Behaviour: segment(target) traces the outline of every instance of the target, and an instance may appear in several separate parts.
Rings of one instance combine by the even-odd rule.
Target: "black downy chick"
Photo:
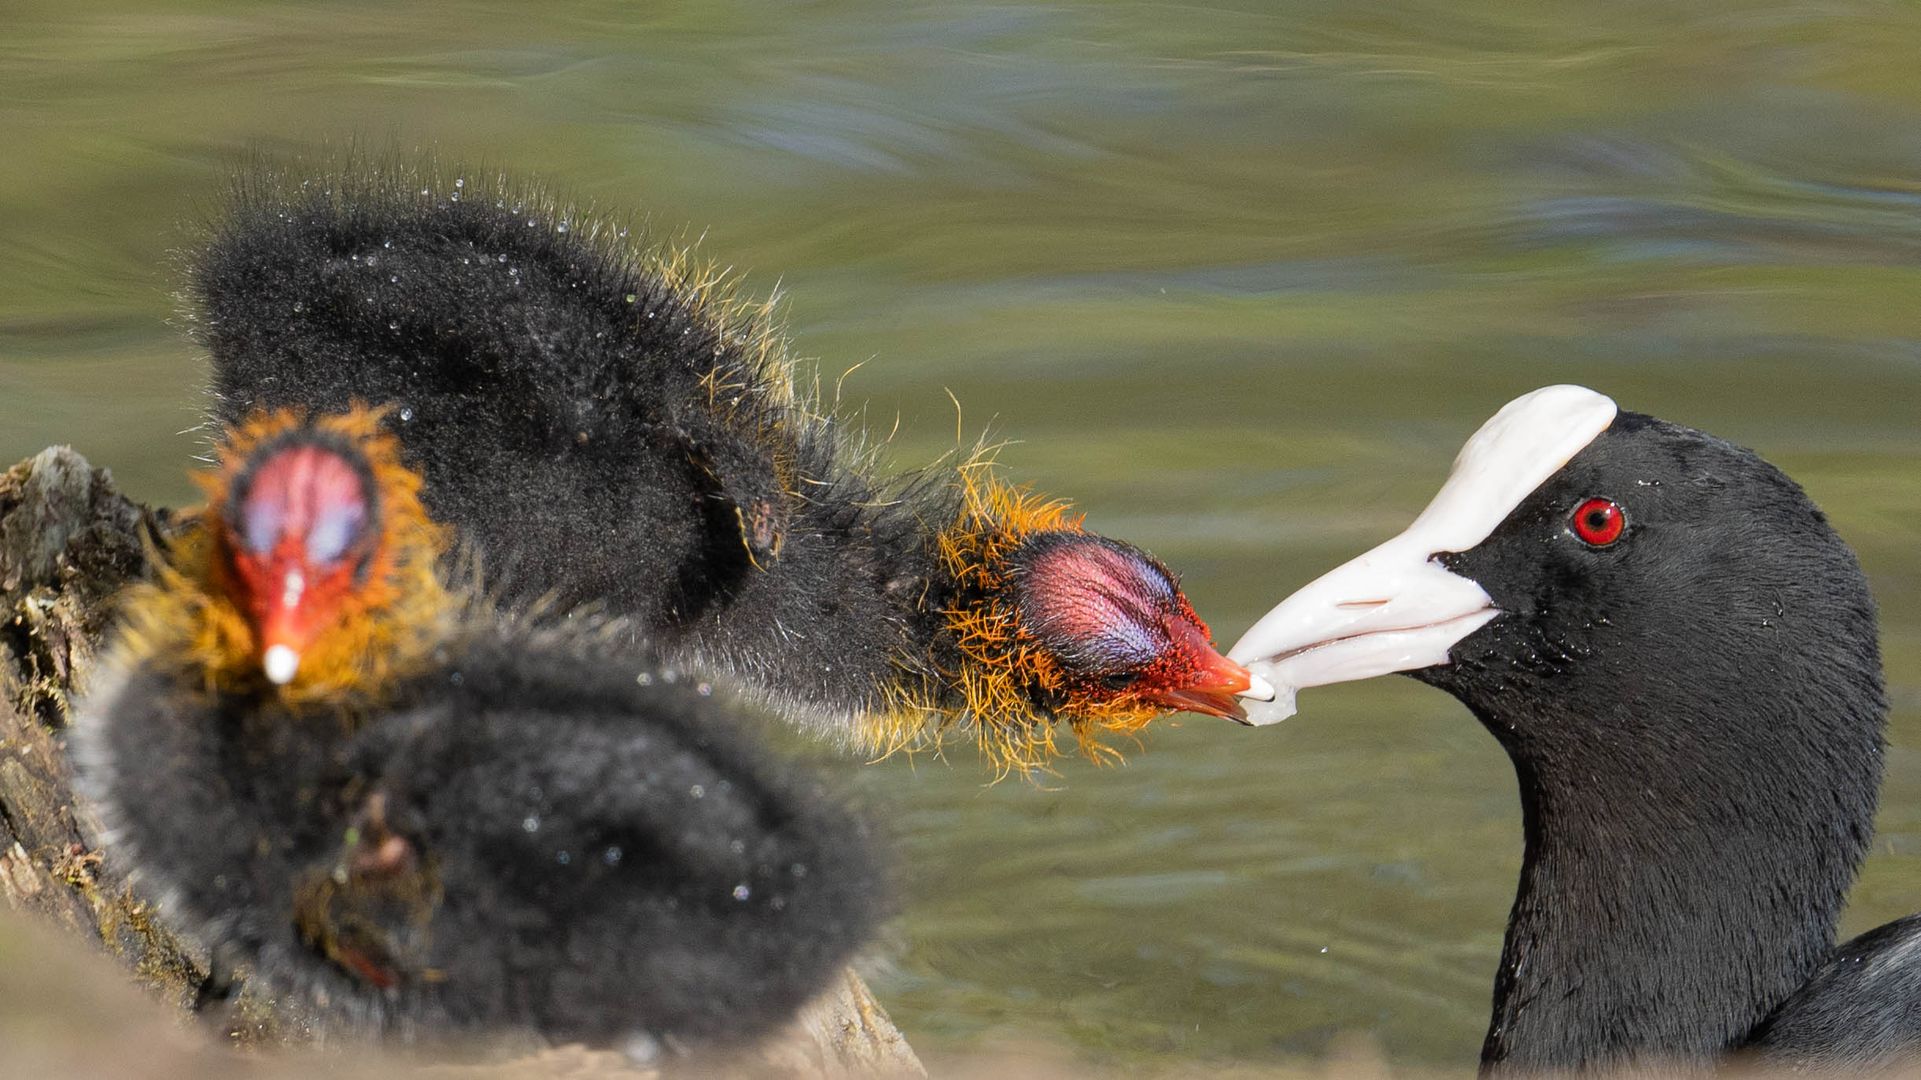
[[[866,830],[802,775],[765,760],[706,689],[615,646],[605,627],[500,615],[439,577],[446,532],[426,519],[392,438],[365,412],[307,422],[288,413],[257,419],[230,437],[199,521],[175,542],[159,580],[128,597],[125,631],[82,709],[72,738],[83,791],[100,807],[115,847],[172,922],[318,1014],[325,1029],[420,1040],[532,1031],[549,1039],[621,1046],[640,1036],[687,1045],[748,1039],[788,1019],[872,932],[886,902]]]
[[[1269,723],[1289,713],[1294,689],[1402,670],[1461,699],[1506,748],[1519,776],[1527,848],[1498,974],[1483,1069],[1506,1072],[1706,1067],[1737,1051],[1774,1066],[1860,1069],[1913,1055],[1921,1034],[1921,919],[1906,918],[1835,949],[1836,918],[1868,846],[1881,776],[1886,708],[1874,604],[1853,553],[1799,486],[1752,452],[1692,429],[1626,411],[1592,390],[1566,386],[1541,389],[1506,406],[1464,448],[1446,485],[1408,531],[1304,587],[1258,622],[1231,652],[1280,686],[1283,700],[1252,719]]]
[[[411,465],[425,472],[427,509],[477,547],[510,595],[599,604],[633,620],[677,661],[730,676],[792,716],[874,751],[916,745],[958,722],[1004,767],[1034,768],[1053,754],[1057,719],[1091,748],[1101,730],[1132,732],[1171,708],[1239,718],[1235,694],[1264,692],[1218,653],[1167,568],[1138,548],[1085,532],[1065,508],[996,482],[986,461],[894,480],[802,391],[768,308],[737,301],[721,275],[673,249],[637,247],[616,227],[505,183],[432,177],[392,168],[298,182],[249,177],[194,257],[192,291],[199,337],[213,356],[214,422],[229,425],[256,408],[344,409],[357,400],[386,405]]]

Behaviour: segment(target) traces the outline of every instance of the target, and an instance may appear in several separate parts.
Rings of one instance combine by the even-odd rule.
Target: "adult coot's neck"
[[[1519,738],[1498,712],[1480,714],[1513,756],[1520,784],[1526,843],[1523,868],[1495,985],[1493,1019],[1482,1051],[1485,1070],[1524,1071],[1706,1061],[1732,1048],[1818,965],[1831,946],[1835,921],[1870,834],[1880,763],[1878,725],[1847,716],[1831,726],[1761,708],[1721,717],[1642,713],[1622,701],[1604,719],[1575,713],[1531,716],[1531,721],[1594,736],[1577,744],[1539,745]],[[1718,735],[1729,723],[1748,727],[1747,741],[1729,741]]]

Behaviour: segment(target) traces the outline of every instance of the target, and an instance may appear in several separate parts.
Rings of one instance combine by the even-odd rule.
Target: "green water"
[[[1502,401],[1539,384],[1567,380],[1756,447],[1803,481],[1860,551],[1881,600],[1896,713],[1881,836],[1846,923],[1854,931],[1921,906],[1921,356],[1921,6],[1836,0],[1818,4],[1386,2],[943,4],[920,1],[747,4],[62,4],[0,0],[0,461],[69,440],[146,498],[184,501],[201,360],[168,322],[178,281],[167,254],[237,160],[359,138],[539,174],[578,198],[638,210],[787,296],[794,337],[843,387],[910,465],[954,444],[956,394],[968,440],[991,421],[1014,473],[1080,502],[1098,528],[1145,544],[1182,570],[1196,604],[1227,640],[1310,575],[1394,531],[1423,504],[1460,440]],[[876,988],[924,1053],[1034,1038],[1107,1063],[1309,1058],[1344,1031],[1370,1034],[1397,1063],[1467,1068],[1476,1053],[1521,843],[1512,774],[1493,743],[1453,701],[1401,679],[1309,692],[1300,718],[1258,733],[1195,717],[1151,732],[1123,770],[1069,763],[1049,786],[993,785],[970,755],[842,769],[899,833],[907,905],[876,961]]]

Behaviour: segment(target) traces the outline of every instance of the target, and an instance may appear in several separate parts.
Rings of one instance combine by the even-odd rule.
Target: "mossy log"
[[[153,545],[168,529],[168,514],[132,503],[117,490],[109,474],[67,448],[55,446],[0,475],[0,896],[10,910],[34,914],[76,940],[96,943],[124,964],[153,995],[182,1014],[194,1007],[206,978],[207,958],[203,950],[172,932],[133,890],[87,809],[74,801],[62,738],[74,698],[111,623],[114,599],[125,584],[146,574]],[[849,970],[783,1034],[731,1059],[730,1071],[798,1078],[925,1074],[912,1051],[856,973]],[[251,994],[244,987],[223,1016],[229,1040],[270,1045],[306,1041],[305,1026],[271,1000]]]

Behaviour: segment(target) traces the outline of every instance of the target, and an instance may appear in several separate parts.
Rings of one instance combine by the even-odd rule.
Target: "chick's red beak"
[[[301,657],[312,643],[316,631],[314,605],[308,601],[309,581],[306,569],[297,562],[269,561],[268,566],[257,569],[246,560],[240,563],[241,574],[247,578],[258,632],[258,650],[263,672],[272,683],[284,685],[293,679],[298,670]]]
[[[1239,696],[1272,697],[1272,690],[1243,667],[1221,655],[1213,646],[1202,628],[1185,618],[1171,620],[1168,628],[1173,650],[1182,660],[1174,668],[1176,673],[1166,684],[1145,686],[1140,694],[1145,700],[1172,710],[1194,712],[1248,723],[1246,713],[1238,700]]]

